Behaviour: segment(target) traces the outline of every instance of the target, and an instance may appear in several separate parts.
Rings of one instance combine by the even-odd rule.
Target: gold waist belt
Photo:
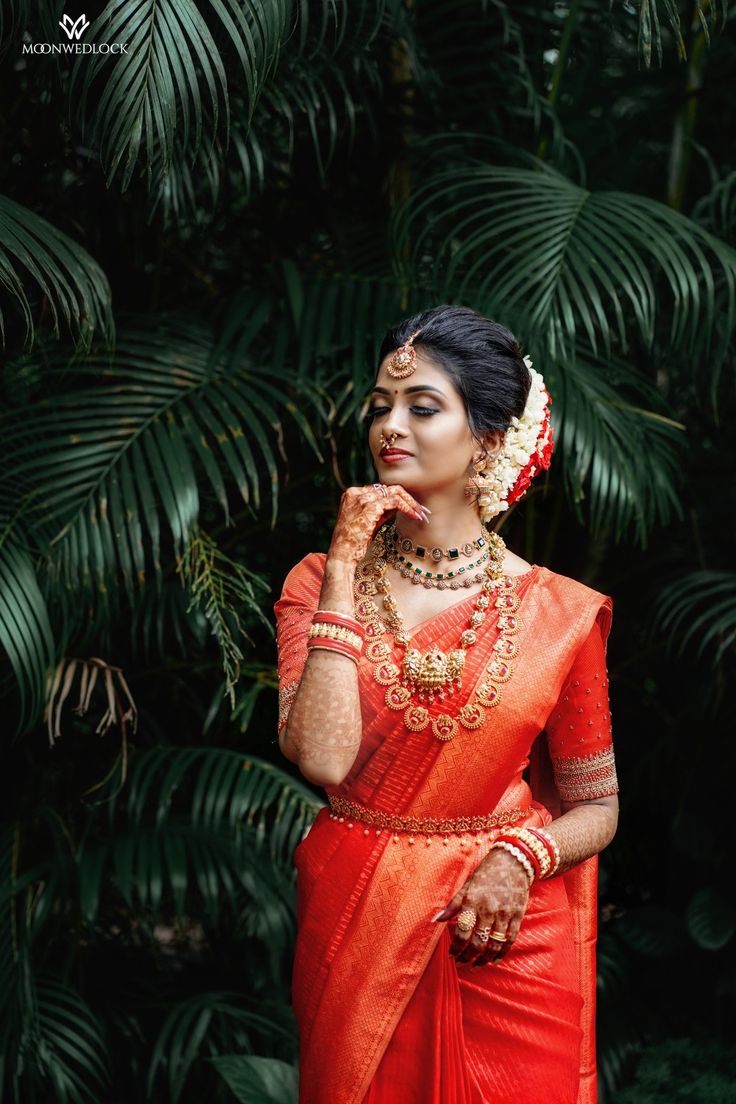
[[[517,807],[484,815],[450,818],[424,818],[378,811],[338,796],[329,796],[330,814],[331,819],[351,822],[356,820],[369,825],[375,825],[379,830],[384,828],[395,831],[406,831],[418,834],[428,834],[437,833],[446,834],[479,831],[511,824],[528,814],[530,806],[525,809]]]

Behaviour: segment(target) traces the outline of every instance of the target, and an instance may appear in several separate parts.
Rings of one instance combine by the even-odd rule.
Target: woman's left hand
[[[501,848],[490,852],[437,918],[443,921],[454,920],[461,910],[472,909],[477,915],[472,931],[462,931],[455,926],[450,951],[460,962],[472,962],[476,966],[498,963],[505,956],[517,937],[529,898],[529,879],[523,867],[512,855]],[[487,942],[478,938],[478,932],[484,929],[500,938],[489,938]]]

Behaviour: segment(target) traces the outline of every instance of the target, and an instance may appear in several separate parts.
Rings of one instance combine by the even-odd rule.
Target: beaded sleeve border
[[[613,795],[619,791],[613,747],[609,746],[599,752],[580,757],[555,757],[552,761],[556,786],[562,799],[568,801],[578,801]]]

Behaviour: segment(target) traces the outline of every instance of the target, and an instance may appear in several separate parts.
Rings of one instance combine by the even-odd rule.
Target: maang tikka
[[[413,373],[416,368],[416,352],[412,343],[421,332],[419,328],[400,346],[394,352],[387,365],[387,371],[393,378],[404,379]]]

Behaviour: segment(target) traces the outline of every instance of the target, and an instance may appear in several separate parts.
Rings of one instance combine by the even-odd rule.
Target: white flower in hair
[[[478,500],[481,521],[485,524],[498,514],[508,509],[511,503],[523,493],[531,479],[541,467],[548,467],[552,449],[552,438],[548,406],[550,400],[540,373],[533,369],[531,359],[525,355],[524,360],[531,377],[531,387],[521,419],[513,416],[506,432],[502,449],[496,457],[491,458],[486,466],[479,474],[480,493]],[[517,484],[523,471],[526,477],[514,494]]]

